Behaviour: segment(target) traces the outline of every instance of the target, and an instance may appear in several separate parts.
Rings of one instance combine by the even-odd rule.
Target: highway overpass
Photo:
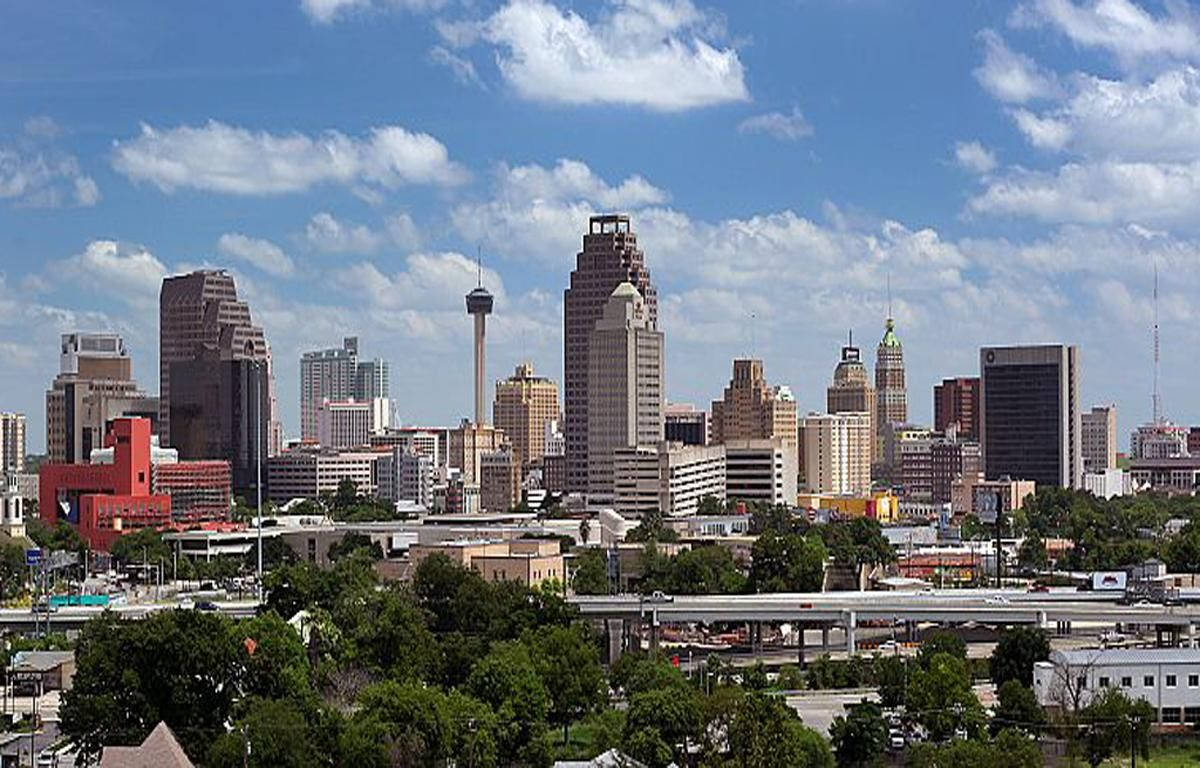
[[[753,630],[763,623],[787,623],[843,629],[847,652],[856,651],[856,630],[865,622],[930,622],[942,624],[1028,625],[1067,628],[1074,622],[1155,626],[1186,637],[1194,646],[1196,625],[1200,623],[1200,605],[1121,605],[1117,601],[1120,595],[1066,591],[1036,593],[1008,590],[946,590],[920,593],[877,592],[789,593],[723,596],[644,596],[632,595],[573,597],[568,600],[579,608],[582,617],[621,623],[623,634],[648,626],[652,645],[657,641],[657,628],[663,624],[703,622],[746,624]]]
[[[144,618],[154,612],[176,608],[177,604],[147,604],[117,605],[104,607],[64,606],[50,613],[36,613],[29,609],[0,609],[0,630],[24,633],[46,628],[48,615],[50,632],[79,630],[86,622],[108,611],[123,619],[135,620]],[[245,618],[256,615],[258,604],[254,601],[216,602],[217,612],[235,618]]]

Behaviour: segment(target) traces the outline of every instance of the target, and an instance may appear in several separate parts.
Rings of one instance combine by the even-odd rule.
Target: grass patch
[[[1149,761],[1138,756],[1137,764],[1138,768],[1193,768],[1200,765],[1200,742],[1194,744],[1151,749]],[[1127,768],[1130,764],[1130,756],[1126,755],[1119,759],[1111,759],[1103,764],[1101,768]]]

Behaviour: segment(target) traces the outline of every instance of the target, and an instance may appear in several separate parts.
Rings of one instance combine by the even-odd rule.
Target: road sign
[[[40,565],[42,561],[42,549],[28,549],[25,553],[25,562],[28,567],[35,567]]]

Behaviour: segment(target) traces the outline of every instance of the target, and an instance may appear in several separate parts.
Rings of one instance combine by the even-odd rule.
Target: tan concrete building
[[[557,385],[549,378],[534,375],[532,363],[524,362],[516,368],[513,376],[497,382],[493,411],[493,421],[497,429],[502,430],[510,442],[518,467],[524,467],[545,455],[545,438],[547,425],[559,419],[559,401]]]
[[[726,461],[726,498],[730,500],[763,502],[774,505],[778,504],[795,505],[797,496],[797,452],[794,442],[789,444],[781,438],[754,440],[728,440],[723,443]]]
[[[521,492],[522,470],[513,451],[506,446],[499,450],[480,454],[480,501],[483,512],[505,513],[521,502]]]
[[[589,339],[588,396],[588,495],[601,499],[613,497],[613,455],[617,449],[643,445],[654,445],[662,440],[664,419],[664,336],[656,327],[647,306],[634,286],[626,281],[614,290],[601,318],[597,321]]]
[[[696,514],[701,499],[707,496],[723,501],[726,495],[726,467],[724,446],[687,446],[677,443],[662,442],[656,445],[620,448],[614,454],[614,508],[622,514],[638,516],[659,511],[666,516],[684,516]]]
[[[506,442],[505,433],[489,425],[473,424],[465,419],[460,426],[449,433],[449,446],[448,467],[461,470],[464,482],[471,485],[479,485],[480,479],[481,458],[483,454],[499,450]]]
[[[876,392],[870,382],[865,364],[862,360],[859,348],[854,346],[851,333],[848,344],[841,349],[841,360],[835,369],[831,386],[827,390],[827,412],[831,414],[852,413],[869,413],[872,434],[876,434]],[[872,441],[872,461],[878,461],[876,441]]]
[[[0,475],[23,473],[25,469],[26,453],[26,418],[23,413],[5,412],[0,414]]]
[[[755,359],[734,359],[733,376],[721,400],[713,401],[711,411],[712,443],[746,440],[779,439],[794,446],[797,440],[797,416],[794,398],[786,387],[771,387],[767,384],[762,361]]]
[[[424,559],[434,554],[443,554],[462,566],[476,570],[489,583],[513,581],[529,586],[537,586],[548,580],[563,580],[563,559],[560,542],[549,539],[513,539],[504,541],[487,540],[453,541],[431,544],[414,544],[409,548],[410,572],[414,572]]]
[[[1117,438],[1117,414],[1115,405],[1095,406],[1088,412],[1081,414],[1081,452],[1085,472],[1100,472],[1116,468]]]
[[[871,449],[873,438],[869,413],[843,413],[839,414],[810,414],[801,420],[800,430],[803,436],[804,448],[806,490],[819,494],[861,495],[869,494],[871,487]]]
[[[60,347],[60,371],[45,394],[46,440],[48,460],[57,463],[88,463],[91,451],[102,447],[106,424],[114,418],[142,416],[158,421],[159,399],[145,396],[133,379],[131,359],[121,336],[110,333],[72,333],[62,335]]]

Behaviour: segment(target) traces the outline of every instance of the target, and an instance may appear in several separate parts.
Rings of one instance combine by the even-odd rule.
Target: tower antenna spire
[[[886,283],[887,287],[887,303],[888,307],[887,316],[889,319],[893,317],[892,310],[892,301],[890,285],[890,269],[887,273]]]
[[[1153,423],[1158,424],[1162,423],[1162,415],[1161,398],[1159,384],[1160,352],[1159,307],[1158,275],[1157,266],[1157,258],[1154,260],[1153,305],[1153,379],[1152,412]]]
[[[482,265],[481,244],[477,244],[477,287],[482,287]]]

